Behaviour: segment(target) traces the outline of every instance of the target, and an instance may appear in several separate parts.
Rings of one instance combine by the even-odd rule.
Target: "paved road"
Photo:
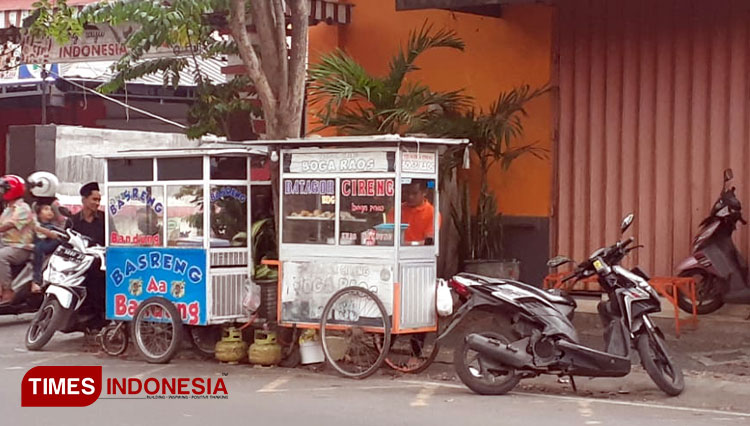
[[[80,335],[56,336],[44,352],[26,352],[22,343],[27,320],[0,319],[0,425],[58,424],[63,425],[221,425],[347,425],[482,425],[491,424],[514,425],[663,425],[750,424],[750,415],[717,410],[664,406],[663,400],[649,403],[622,399],[616,400],[525,393],[521,392],[499,397],[484,397],[473,394],[459,383],[426,381],[422,378],[375,376],[363,381],[355,381],[301,369],[253,368],[247,365],[229,366],[182,357],[167,365],[150,365],[132,358],[120,359],[97,355]],[[189,377],[224,378],[229,395],[228,400],[145,400],[101,399],[87,408],[20,408],[20,382],[27,370],[36,365],[103,365],[105,377],[125,378],[130,377]]]

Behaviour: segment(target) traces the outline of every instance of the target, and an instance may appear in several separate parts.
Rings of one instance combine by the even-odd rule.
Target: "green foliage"
[[[257,280],[271,280],[276,279],[278,275],[276,269],[262,264],[261,261],[265,259],[278,259],[275,230],[272,217],[255,221],[252,225],[251,230],[254,260],[254,278]]]
[[[419,30],[411,31],[406,49],[401,49],[390,61],[388,74],[382,77],[371,75],[353,58],[340,49],[323,56],[318,64],[312,66],[309,71],[309,92],[311,104],[318,107],[316,115],[322,124],[321,128],[334,127],[346,134],[423,133],[430,129],[446,110],[455,110],[467,106],[468,99],[460,90],[444,92],[433,91],[425,85],[406,81],[407,74],[419,69],[415,63],[419,56],[428,50],[436,48],[464,49],[464,43],[453,30],[442,29],[435,32],[427,22]]]
[[[33,4],[35,10],[29,20],[30,30],[35,35],[51,37],[63,45],[82,33],[87,24],[132,25],[132,31],[126,34],[127,53],[112,66],[115,74],[112,80],[98,88],[103,94],[120,90],[127,81],[162,72],[165,86],[177,87],[180,82],[180,73],[192,63],[196,65],[194,79],[197,83],[197,97],[189,112],[191,126],[187,136],[195,138],[210,133],[225,137],[227,133],[226,122],[230,114],[239,113],[249,114],[254,107],[239,95],[240,88],[246,88],[250,82],[246,79],[216,85],[209,81],[207,74],[200,67],[197,59],[220,58],[237,52],[236,43],[230,38],[219,36],[217,26],[225,22],[229,6],[228,0],[173,0],[166,2],[159,0],[117,0],[92,4],[86,7],[79,13],[76,8],[68,6],[65,0],[42,0]],[[156,47],[173,49],[175,56],[168,58],[148,58],[149,51]]]
[[[84,28],[83,24],[77,17],[77,9],[67,6],[67,0],[57,0],[53,5],[50,0],[42,0],[32,3],[32,7],[36,11],[31,15],[35,22],[31,29],[33,34],[39,36],[47,36],[51,37],[61,44],[67,43],[71,37],[80,36],[83,32]]]
[[[506,171],[515,159],[528,154],[541,159],[546,158],[547,151],[535,143],[519,145],[514,144],[524,133],[522,119],[527,116],[526,104],[548,92],[549,86],[533,89],[526,84],[500,94],[486,112],[473,106],[461,90],[436,93],[423,84],[406,80],[407,74],[418,69],[415,63],[421,54],[433,48],[448,48],[464,51],[464,44],[455,31],[444,29],[435,32],[427,22],[420,28],[411,32],[405,49],[400,49],[390,62],[388,75],[381,77],[372,75],[353,58],[341,49],[325,56],[309,70],[310,102],[318,107],[317,117],[325,127],[335,127],[344,134],[421,133],[435,137],[466,138],[471,141],[471,149],[479,165],[481,185],[477,204],[473,210],[469,204],[469,190],[467,184],[463,182],[460,206],[454,206],[451,213],[461,237],[459,242],[461,261],[472,259],[493,259],[502,257],[502,217],[497,211],[497,197],[489,190],[488,173],[497,163]],[[449,175],[451,170],[464,162],[463,148],[455,148],[446,152],[441,159],[441,178]]]
[[[488,175],[491,170],[498,162],[504,171],[519,157],[528,154],[541,159],[547,158],[547,150],[539,147],[534,143],[517,146],[512,142],[522,137],[524,130],[521,120],[527,116],[526,104],[550,91],[548,85],[533,90],[528,84],[501,93],[487,111],[470,109],[446,116],[433,130],[436,136],[457,137],[470,139],[471,148],[479,164],[480,180],[480,190],[474,216],[468,202],[468,188],[464,182],[461,208],[453,206],[452,216],[461,236],[460,251],[461,262],[472,259],[503,259],[503,229],[502,216],[497,210],[497,201],[495,195],[489,188]],[[443,157],[448,165],[456,165],[461,153],[454,150]]]

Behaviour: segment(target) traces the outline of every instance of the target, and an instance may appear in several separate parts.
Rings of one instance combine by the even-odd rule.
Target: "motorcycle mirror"
[[[574,261],[573,260],[564,256],[557,256],[547,261],[547,266],[550,268],[554,268],[558,267],[567,263],[571,263]]]
[[[728,168],[724,170],[724,181],[727,182],[732,179],[733,179],[733,172],[731,168]]]
[[[623,220],[621,226],[621,234],[623,234],[631,225],[634,219],[634,214],[630,212]]]

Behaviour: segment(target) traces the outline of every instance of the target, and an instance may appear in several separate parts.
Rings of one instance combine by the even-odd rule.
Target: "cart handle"
[[[261,264],[269,265],[274,266],[280,266],[280,261],[278,260],[267,259],[263,259],[262,261],[261,259]]]

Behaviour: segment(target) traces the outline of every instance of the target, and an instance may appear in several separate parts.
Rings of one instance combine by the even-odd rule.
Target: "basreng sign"
[[[131,320],[139,303],[151,297],[160,296],[172,301],[180,313],[183,323],[191,325],[206,325],[206,255],[204,249],[159,248],[137,247],[111,247],[107,249],[106,319],[121,320]]]

